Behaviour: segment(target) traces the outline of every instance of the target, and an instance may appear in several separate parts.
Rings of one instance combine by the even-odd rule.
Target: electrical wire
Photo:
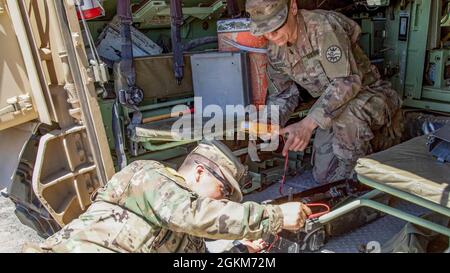
[[[91,53],[97,64],[100,64],[101,62],[97,49],[96,49],[94,41],[86,21],[86,19],[84,16],[84,14],[81,8],[81,4],[79,0],[76,0],[76,5],[80,15],[84,30],[85,30],[90,49],[91,49]],[[104,9],[103,8],[98,1],[97,2],[102,9]]]
[[[308,218],[309,220],[316,219],[330,212],[331,210],[331,209],[327,204],[323,203],[310,203],[305,205],[310,208],[317,207],[321,207],[325,208],[325,210],[314,214],[309,215]],[[266,253],[270,253],[270,252],[275,244],[280,238],[280,236],[279,235],[275,235],[275,237],[273,241],[269,246],[266,251]]]
[[[285,159],[284,162],[284,172],[282,178],[280,182],[281,183],[279,189],[279,191],[280,195],[283,195],[283,191],[284,185],[286,181],[288,169],[289,157],[289,153],[286,153]],[[283,143],[283,147],[286,143],[286,141],[284,136],[281,136],[282,141]]]
[[[279,239],[279,235],[275,235],[275,239],[274,240],[269,246],[266,251],[266,253],[270,253],[271,250],[275,244]]]

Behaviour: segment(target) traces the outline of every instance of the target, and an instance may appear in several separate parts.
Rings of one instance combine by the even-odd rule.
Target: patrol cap
[[[271,32],[279,28],[287,21],[289,9],[289,5],[291,0],[246,0],[246,10],[250,15],[251,19],[250,28],[250,32],[255,36],[260,36],[266,33]]]
[[[229,185],[234,189],[233,193],[230,198],[231,201],[237,202],[241,202],[243,197],[240,187],[239,181],[244,178],[247,172],[247,169],[232,152],[226,145],[219,141],[215,140],[207,141],[209,140],[202,140],[199,144],[189,155],[188,157],[195,154],[201,156],[217,166],[217,167],[222,173]]]

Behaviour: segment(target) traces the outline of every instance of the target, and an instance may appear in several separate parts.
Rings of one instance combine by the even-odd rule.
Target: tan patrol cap
[[[271,32],[281,27],[286,21],[288,17],[289,7],[290,0],[246,0],[246,10],[250,15],[251,19],[250,28],[250,32],[255,36],[260,36],[266,33]]]
[[[210,141],[204,140],[188,155],[196,154],[201,156],[207,159],[218,167],[225,177],[230,186],[234,188],[233,194],[231,195],[230,200],[236,202],[242,202],[243,196],[240,187],[239,181],[244,178],[247,173],[247,169],[232,152],[226,145],[219,141],[215,140]]]

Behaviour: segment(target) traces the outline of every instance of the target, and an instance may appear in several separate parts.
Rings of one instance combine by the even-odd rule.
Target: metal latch
[[[90,60],[90,71],[92,72],[95,82],[104,83],[108,82],[109,80],[109,78],[106,64],[102,62],[98,63],[98,62],[94,60]]]
[[[9,105],[1,109],[0,110],[0,116],[1,116],[12,113],[15,114],[19,114],[25,111],[30,110],[33,108],[32,102],[30,96],[28,95],[21,95],[16,97],[8,98],[6,101]]]

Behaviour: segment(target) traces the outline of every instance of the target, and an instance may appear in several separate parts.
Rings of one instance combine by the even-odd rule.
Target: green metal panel
[[[148,151],[154,152],[157,151],[166,151],[166,150],[187,144],[198,142],[195,140],[189,140],[187,141],[176,141],[159,144],[156,144],[150,141],[142,143],[143,147]]]
[[[430,0],[415,0],[412,5],[412,9],[409,35],[406,67],[405,96],[411,98],[420,99],[422,92],[424,69],[424,67],[427,51],[428,40],[427,40],[430,23],[431,10],[432,4]]]
[[[107,25],[109,22],[110,21],[106,21],[100,20],[102,21],[88,21],[88,25],[89,29],[94,41],[96,41],[103,30]]]
[[[143,106],[139,106],[139,110],[142,111],[154,110],[162,108],[174,106],[182,104],[192,103],[194,102],[194,98],[187,98],[183,99],[175,100],[170,100],[170,101],[152,104]]]
[[[406,64],[407,48],[408,42],[399,40],[399,36],[400,14],[407,15],[409,16],[410,12],[410,4],[406,9],[402,11],[399,4],[395,5],[388,8],[386,12],[387,16],[386,27],[386,37],[384,43],[384,47],[388,50],[386,50],[384,55],[385,63],[384,67],[391,71],[395,71],[397,73],[390,79],[394,89],[403,97],[404,92],[403,87],[404,79],[406,71]]]
[[[112,127],[112,117],[113,105],[115,101],[116,100],[99,100],[99,105],[107,137],[108,143],[110,149],[113,150],[115,149],[114,138]]]
[[[390,78],[394,89],[398,91],[404,97],[404,106],[447,112],[450,112],[450,105],[446,102],[449,102],[450,94],[447,90],[444,78],[444,71],[448,58],[447,50],[432,50],[429,54],[427,50],[435,48],[435,40],[438,39],[440,31],[439,25],[435,26],[436,22],[436,16],[440,18],[438,10],[440,6],[439,0],[421,1],[416,0],[409,3],[403,11],[398,3],[394,6],[389,7],[386,13],[387,17],[386,31],[387,35],[385,42],[385,68],[389,71],[398,72]],[[433,63],[437,69],[435,75],[434,86],[424,86],[423,82],[426,64],[427,54],[430,56],[430,63]],[[408,41],[402,41],[399,37],[400,16],[409,16],[409,20]]]
[[[186,99],[170,100],[165,102],[157,103],[155,102],[151,103],[147,102],[138,107],[140,111],[141,111],[143,115],[143,119],[151,117],[155,117],[163,115],[170,114],[171,113],[174,106],[191,103],[195,100],[192,98],[184,98]]]
[[[405,106],[423,109],[438,111],[443,112],[450,112],[450,104],[448,103],[436,101],[425,100],[405,99],[403,105]]]
[[[201,20],[193,18],[192,20],[188,19],[181,29],[182,41],[185,42],[198,38],[213,36],[217,35],[217,19],[205,20]],[[170,28],[158,28],[160,29],[140,30],[148,37],[153,41],[162,41],[166,45],[170,45]],[[217,49],[217,44],[208,45],[196,48],[196,50]]]
[[[445,70],[447,66],[448,64],[449,66],[449,50],[444,49],[440,49],[438,50],[433,50],[429,52],[429,61],[435,71],[435,75],[434,84],[433,86],[436,88],[446,88],[445,75]]]
[[[144,154],[136,157],[130,158],[129,159],[129,163],[139,160],[147,160],[164,161],[182,156],[187,156],[190,151],[187,146],[179,146],[174,148],[162,151],[158,151]]]
[[[373,35],[373,25],[371,22],[371,18],[366,18],[362,19],[361,24],[362,34],[359,42],[362,48],[366,54],[367,56],[371,56],[372,51],[372,47],[371,38]]]
[[[422,94],[422,98],[425,99],[435,100],[445,102],[450,102],[450,89],[440,89],[428,87],[424,87]],[[450,110],[450,104],[448,104],[448,110]]]

